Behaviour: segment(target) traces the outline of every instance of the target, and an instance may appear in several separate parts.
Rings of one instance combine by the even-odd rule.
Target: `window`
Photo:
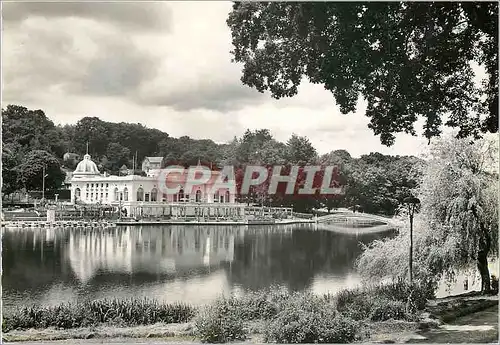
[[[224,203],[224,195],[220,195],[220,203]]]
[[[117,187],[114,189],[114,199],[115,201],[119,201],[119,191]]]
[[[123,193],[123,197],[124,201],[128,201],[128,191],[127,187],[125,187]]]
[[[145,196],[144,201],[148,202],[149,200],[150,202],[150,194],[149,193],[145,193]]]
[[[86,199],[87,201],[89,197],[89,193],[86,193]]]
[[[108,183],[106,183],[106,188],[108,188]]]
[[[190,197],[187,193],[185,196],[185,202],[189,202],[190,201]]]
[[[137,201],[144,201],[144,191],[142,187],[139,187],[137,191]]]
[[[154,187],[151,191],[151,201],[157,201],[158,190],[155,188]]]
[[[100,196],[101,200],[103,197],[103,193],[101,191]]]
[[[229,203],[230,201],[230,192],[228,191],[226,191],[225,195],[226,193],[226,203]]]
[[[201,202],[202,193],[201,190],[197,190],[195,196],[195,201],[197,202]]]
[[[178,195],[178,201],[180,202],[184,201],[184,193],[183,189],[180,189]]]
[[[94,186],[93,182],[91,185],[91,188],[95,187]]]
[[[78,199],[81,197],[81,193],[80,188],[76,188],[75,191],[75,198]]]
[[[177,197],[179,195],[175,194],[173,196],[173,202],[177,202],[177,200],[178,202]]]
[[[89,188],[89,184],[87,182],[86,186],[87,190]]]
[[[108,193],[105,193],[105,199],[108,200]]]
[[[214,202],[217,202],[215,203],[219,202],[219,192],[217,191],[214,195]]]

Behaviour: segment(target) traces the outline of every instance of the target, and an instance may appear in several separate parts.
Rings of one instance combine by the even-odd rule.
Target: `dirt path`
[[[498,305],[464,316],[458,318],[450,323],[442,325],[437,329],[422,332],[418,333],[427,339],[416,339],[411,342],[416,343],[498,343],[499,339],[498,326]]]

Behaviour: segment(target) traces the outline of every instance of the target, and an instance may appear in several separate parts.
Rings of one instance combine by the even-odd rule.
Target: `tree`
[[[130,150],[117,143],[110,143],[107,148],[106,153],[106,161],[104,165],[108,169],[112,171],[118,171],[120,167],[128,162],[130,154]]]
[[[368,102],[366,114],[371,120],[369,126],[386,146],[394,143],[395,133],[404,132],[415,135],[414,124],[418,117],[425,117],[424,136],[429,139],[440,135],[440,129],[445,115],[450,114],[447,126],[459,128],[458,137],[479,136],[481,132],[498,132],[498,4],[491,2],[390,2],[384,3],[308,2],[296,3],[274,2],[235,2],[227,20],[232,33],[234,62],[243,63],[242,83],[263,92],[267,90],[277,99],[296,95],[304,75],[314,84],[321,84],[332,93],[342,113],[354,112],[360,95]],[[484,67],[487,77],[482,86],[475,85],[471,62]]]
[[[8,195],[14,192],[18,189],[17,178],[17,172],[16,168],[17,164],[17,160],[14,153],[10,148],[3,144],[2,151],[2,192],[4,195]]]
[[[4,109],[2,109],[2,115],[3,119],[2,124],[2,142],[5,144],[15,144],[16,150],[15,154],[25,154],[31,150],[45,150],[53,153],[58,157],[62,157],[64,150],[64,143],[62,139],[62,135],[60,129],[53,124],[46,116],[42,110],[30,110],[25,107],[14,105],[9,105]]]
[[[47,176],[45,180],[45,189],[56,189],[60,188],[65,178],[65,173],[61,170],[59,162],[56,158],[47,151],[39,150],[35,150],[28,153],[25,158],[24,162],[17,167],[19,183],[27,190],[41,190],[43,183],[43,168],[45,165],[45,172]]]
[[[416,192],[421,202],[422,210],[415,218],[415,257],[416,278],[427,280],[434,280],[444,277],[451,280],[458,270],[470,269],[471,265],[476,265],[481,277],[483,291],[490,291],[490,278],[488,268],[488,258],[498,253],[498,174],[490,169],[498,164],[498,142],[487,140],[472,142],[462,139],[448,139],[434,143],[431,159],[426,167],[422,182]],[[364,252],[358,262],[358,267],[365,278],[384,277],[402,278],[407,272],[406,262],[408,251],[408,229],[404,228],[396,238],[371,244]]]
[[[96,117],[85,117],[78,121],[75,127],[75,131],[77,135],[75,139],[76,143],[76,147],[79,152],[86,152],[88,142],[89,145],[89,153],[97,159],[101,156],[106,154],[106,150],[110,139],[110,133],[109,133],[107,123]]]
[[[297,164],[301,166],[314,163],[317,159],[317,152],[307,137],[297,135],[293,133],[291,137],[287,142],[287,154],[288,162],[292,164]]]

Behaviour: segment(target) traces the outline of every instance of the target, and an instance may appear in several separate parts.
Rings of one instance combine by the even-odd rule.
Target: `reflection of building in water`
[[[166,228],[145,228],[129,227],[104,231],[100,230],[81,231],[72,230],[69,236],[68,253],[72,269],[81,281],[88,281],[100,270],[106,271],[110,273],[133,273],[170,274],[192,269],[215,265],[225,262],[232,262],[234,255],[234,243],[239,231],[227,229],[170,227]]]

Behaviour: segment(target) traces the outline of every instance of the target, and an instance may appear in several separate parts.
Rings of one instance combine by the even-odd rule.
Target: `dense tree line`
[[[392,215],[408,192],[416,186],[423,161],[413,157],[387,156],[376,152],[354,159],[346,150],[336,150],[320,156],[308,138],[292,134],[286,143],[277,141],[267,129],[247,130],[240,138],[236,137],[228,143],[219,144],[207,139],[198,140],[185,136],[178,138],[170,137],[167,133],[138,124],[105,122],[95,117],[85,117],[73,125],[56,126],[41,110],[30,110],[22,106],[10,105],[2,110],[3,121],[2,125],[3,139],[2,166],[3,180],[2,191],[4,195],[20,189],[29,190],[40,190],[42,186],[42,170],[45,165],[47,175],[46,186],[50,190],[60,187],[64,177],[64,171],[72,171],[79,160],[64,153],[76,153],[81,159],[87,150],[102,172],[118,174],[123,165],[132,168],[134,163],[138,171],[145,156],[160,156],[165,158],[165,163],[179,163],[193,165],[200,161],[216,169],[226,165],[235,165],[237,178],[241,177],[246,165],[266,165],[270,168],[275,165],[285,165],[282,175],[288,172],[291,165],[302,166],[308,165],[339,166],[334,177],[336,186],[342,188],[344,195],[289,196],[284,193],[286,185],[280,184],[276,195],[270,196],[267,192],[269,179],[262,185],[251,189],[248,196],[241,197],[240,201],[270,205],[293,205],[297,211],[308,211],[316,207],[325,207],[329,210],[341,207],[355,207],[366,212]],[[299,173],[297,188],[305,183],[306,175],[302,169]],[[319,187],[320,174],[313,185]]]

